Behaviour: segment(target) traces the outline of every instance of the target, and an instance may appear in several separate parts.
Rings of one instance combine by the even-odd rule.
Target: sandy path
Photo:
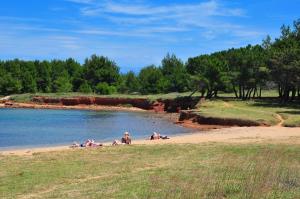
[[[282,127],[284,122],[284,120],[280,114],[276,114],[276,118],[280,121],[279,122],[276,126],[277,127]]]
[[[132,142],[133,145],[144,145],[167,144],[184,144],[191,143],[189,144],[211,143],[236,143],[240,144],[253,143],[261,143],[284,144],[300,144],[300,128],[271,127],[234,127],[230,128],[217,129],[205,132],[182,135],[173,137],[167,140],[157,140],[153,141],[147,140],[137,140]],[[62,146],[60,147],[36,148],[17,150],[2,151],[0,154],[5,155],[31,155],[38,152],[45,152],[67,150],[75,150],[70,148],[67,146]],[[104,143],[104,146],[108,146],[112,143]]]

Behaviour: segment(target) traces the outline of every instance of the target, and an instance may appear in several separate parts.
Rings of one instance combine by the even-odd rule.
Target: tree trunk
[[[280,84],[278,86],[278,91],[280,99],[281,98],[283,97],[282,88]]]
[[[283,95],[283,101],[286,102],[289,100],[290,90],[287,86],[284,90]]]
[[[248,96],[248,99],[251,99],[251,95],[254,89],[255,88],[251,88]]]
[[[238,94],[234,85],[233,86],[233,90],[235,94],[236,98],[238,98]]]
[[[252,99],[253,98],[255,98],[255,96],[257,93],[257,87],[254,88]]]
[[[251,94],[251,89],[248,89],[246,94],[245,99],[249,99]]]
[[[207,91],[206,98],[210,99],[212,96],[212,92],[209,88]]]
[[[262,88],[260,86],[259,94],[259,98],[263,97],[262,96]]]
[[[296,88],[293,88],[292,91],[291,101],[295,100],[296,94]]]

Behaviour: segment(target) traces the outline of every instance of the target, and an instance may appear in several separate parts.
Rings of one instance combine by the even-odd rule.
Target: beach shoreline
[[[146,145],[169,144],[195,144],[214,143],[237,144],[293,144],[300,145],[300,128],[274,127],[233,127],[229,128],[215,129],[214,130],[191,133],[185,134],[177,135],[166,140],[152,140],[140,139],[132,141],[132,145]],[[88,150],[99,149],[107,147],[112,147],[110,142],[105,142],[102,147],[96,147],[86,148],[84,147],[72,148],[69,146],[40,147],[35,148],[35,147],[24,149],[12,149],[8,150],[0,151],[0,155],[16,155],[21,156],[28,155],[32,155],[35,153],[41,153],[58,151],[73,150]],[[123,147],[121,146],[115,146],[118,147]]]

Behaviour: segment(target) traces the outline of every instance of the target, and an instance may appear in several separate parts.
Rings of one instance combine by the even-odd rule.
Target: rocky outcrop
[[[163,100],[163,102],[165,105],[165,111],[170,112],[180,112],[181,110],[185,110],[194,109],[199,101],[201,99],[198,97],[178,97],[174,99],[169,99]]]
[[[165,110],[165,103],[157,101],[153,103],[152,106],[154,111],[157,112],[164,112]]]
[[[208,117],[202,116],[198,114],[191,111],[181,111],[180,114],[179,121],[190,120],[194,122],[199,124],[212,125],[232,126],[266,126],[266,125],[255,121],[238,119],[232,118],[226,118]]]

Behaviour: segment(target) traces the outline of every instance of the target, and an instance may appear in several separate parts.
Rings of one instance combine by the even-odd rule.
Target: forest
[[[159,66],[153,65],[147,66],[141,69],[138,74],[130,71],[125,74],[120,73],[120,67],[112,60],[104,56],[93,55],[85,60],[83,65],[71,58],[64,60],[25,61],[17,59],[0,61],[0,95],[43,92],[43,93],[74,92],[105,94],[119,93],[138,94],[150,94],[176,92],[185,92],[190,91],[191,93],[200,92],[203,97],[210,98],[217,97],[219,92],[233,92],[237,98],[244,100],[261,97],[261,93],[262,89],[274,89],[278,90],[278,97],[284,102],[296,100],[300,100],[300,18],[291,25],[283,25],[281,28],[281,34],[279,38],[271,39],[270,35],[264,39],[260,45],[250,45],[239,48],[233,48],[222,51],[189,58],[185,63],[173,54],[167,54],[162,60]]]

